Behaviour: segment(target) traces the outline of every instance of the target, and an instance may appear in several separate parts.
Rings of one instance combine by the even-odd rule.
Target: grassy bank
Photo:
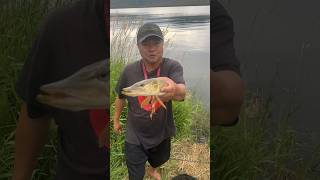
[[[0,96],[0,179],[11,179],[14,156],[14,138],[18,115],[20,109],[21,101],[17,96],[15,92],[15,83],[23,64],[27,57],[29,51],[33,42],[39,25],[46,14],[57,7],[62,6],[65,1],[59,0],[11,0],[1,2],[0,11],[0,87],[1,91]],[[56,145],[56,135],[54,126],[53,125],[50,135],[50,140],[45,146],[44,150],[40,156],[38,165],[33,174],[33,179],[48,179],[52,178],[54,173]]]
[[[291,113],[286,113],[282,118],[275,121],[272,117],[271,109],[272,101],[272,97],[258,98],[256,96],[248,95],[244,106],[240,116],[240,120],[237,126],[233,127],[216,127],[211,129],[211,137],[212,161],[211,165],[214,178],[220,180],[229,180],[233,179],[242,180],[246,180],[250,179],[254,180],[259,179],[282,180],[286,179],[291,180],[315,180],[320,179],[320,172],[318,168],[320,160],[320,151],[319,147],[313,147],[311,150],[309,145],[305,142],[298,139],[298,133],[290,127],[290,119]],[[305,152],[309,153],[313,157],[308,159]]]

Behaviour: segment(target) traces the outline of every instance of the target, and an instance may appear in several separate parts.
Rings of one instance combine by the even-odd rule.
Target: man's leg
[[[104,180],[108,178],[109,178],[109,170],[106,171],[106,172],[99,175],[89,175],[84,173],[86,172],[77,172],[72,169],[65,164],[65,163],[58,160],[56,167],[56,174],[54,178],[54,180],[92,180]]]
[[[132,144],[125,142],[125,153],[126,163],[128,168],[129,180],[143,180],[143,179],[145,172],[145,164],[148,158],[145,151],[143,150],[142,146],[138,145]]]
[[[151,166],[151,168],[150,166],[148,170],[147,171],[149,176],[150,176],[156,179],[157,180],[161,180],[161,176],[159,172],[158,173],[157,168],[155,168]]]
[[[148,162],[149,162],[151,166],[148,170],[148,174],[158,180],[160,180],[161,176],[160,175],[157,171],[156,169],[169,160],[170,156],[171,146],[171,139],[170,137],[164,140],[157,146],[148,150]]]

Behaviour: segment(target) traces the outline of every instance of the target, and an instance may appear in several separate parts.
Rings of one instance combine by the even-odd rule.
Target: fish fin
[[[140,107],[142,108],[146,105],[150,103],[150,96],[148,96],[141,102]]]
[[[155,108],[156,100],[153,95],[152,97],[152,101],[151,104],[152,102],[151,107],[151,114],[150,115],[152,121],[152,117],[155,112]]]
[[[161,105],[163,107],[166,109],[166,107],[162,101],[157,95],[156,97],[158,101]]]

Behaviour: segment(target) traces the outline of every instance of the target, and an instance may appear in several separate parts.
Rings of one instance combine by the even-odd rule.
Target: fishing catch
[[[66,110],[75,111],[87,110],[92,109],[109,109],[109,89],[108,85],[109,79],[109,60],[107,59],[89,65],[82,68],[76,72],[72,75],[62,80],[48,84],[42,85],[40,88],[41,93],[36,96],[37,101],[50,106]],[[109,128],[107,126],[99,136],[99,143],[100,147],[108,143],[108,132]]]
[[[108,63],[107,59],[102,61],[97,62],[84,67],[72,75],[60,81],[55,82],[48,84],[42,85],[40,88],[41,93],[36,96],[36,99],[40,102],[57,108],[69,110],[74,111],[79,111],[89,109],[107,109],[109,102],[109,88],[107,88],[107,84],[109,80]]]
[[[129,87],[123,88],[122,90],[122,94],[133,97],[141,96],[145,96],[146,98],[140,103],[141,109],[145,106],[150,105],[151,106],[151,110],[150,117],[152,120],[152,117],[156,110],[156,104],[159,103],[162,107],[166,109],[166,107],[162,101],[159,97],[160,96],[165,95],[163,94],[165,93],[161,92],[161,89],[166,86],[166,82],[160,78],[150,78],[152,79],[148,79],[140,81],[136,83]]]

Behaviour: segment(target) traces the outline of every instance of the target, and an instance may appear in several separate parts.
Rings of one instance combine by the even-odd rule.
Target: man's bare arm
[[[173,94],[173,100],[180,101],[184,100],[186,93],[186,88],[184,84],[176,84],[174,96]]]
[[[170,101],[168,100],[173,100],[180,101],[184,100],[186,93],[186,88],[184,84],[176,84],[174,81],[167,77],[159,77],[162,79],[167,83],[167,86],[162,88],[161,91],[166,93],[165,95],[161,96],[160,95],[160,99],[164,101],[165,102]]]
[[[23,103],[21,110],[17,127],[16,131],[15,142],[15,156],[14,165],[13,180],[30,180],[33,171],[35,167],[37,162],[37,158],[41,151],[47,139],[50,122],[49,117],[45,117],[38,119],[30,119],[27,114],[27,108],[25,103]]]
[[[222,71],[216,72],[210,71],[211,86],[211,93],[213,101],[211,105],[211,125],[225,125],[232,124],[240,113],[241,107],[244,97],[244,84],[239,75],[232,71]]]
[[[123,99],[118,98],[120,97],[116,97],[115,104],[115,110],[113,118],[114,122],[114,131],[119,134],[121,131],[122,130],[120,122],[120,116],[122,112],[125,105],[125,100]]]

